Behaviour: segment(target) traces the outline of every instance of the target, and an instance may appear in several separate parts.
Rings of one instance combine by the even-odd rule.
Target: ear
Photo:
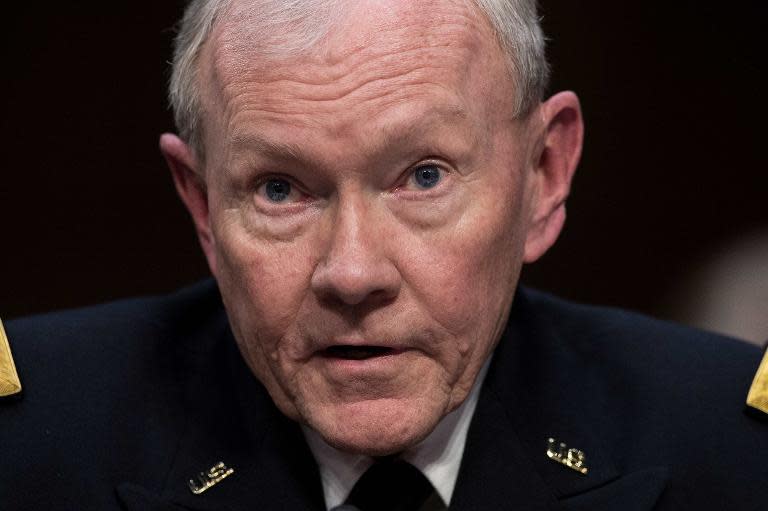
[[[554,244],[562,229],[566,216],[565,203],[570,191],[572,179],[580,158],[583,140],[583,121],[579,101],[573,92],[561,92],[540,105],[537,115],[540,128],[540,134],[533,160],[531,217],[525,245],[524,261],[528,263],[537,260]]]
[[[209,207],[206,185],[202,170],[190,147],[176,135],[167,133],[160,136],[160,149],[171,172],[177,192],[192,217],[198,237],[212,274],[216,276],[215,244],[210,225]]]

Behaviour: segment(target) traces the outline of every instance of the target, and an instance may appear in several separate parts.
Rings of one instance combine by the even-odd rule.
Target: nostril
[[[370,261],[365,266],[351,262],[347,264],[341,263],[318,268],[312,278],[311,284],[315,293],[325,302],[354,306],[365,304],[381,304],[397,296],[400,288],[400,275],[396,268],[384,259],[379,261]]]
[[[318,293],[319,301],[333,307],[349,308],[360,311],[382,307],[393,301],[397,295],[397,292],[391,292],[387,290],[375,290],[371,292],[355,293],[343,292],[337,289],[325,290]]]

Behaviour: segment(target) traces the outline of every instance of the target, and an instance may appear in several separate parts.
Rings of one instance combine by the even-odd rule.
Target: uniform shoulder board
[[[0,398],[15,396],[21,393],[22,388],[11,352],[9,342],[1,321],[0,322]]]
[[[755,376],[747,398],[747,406],[752,410],[760,412],[764,418],[768,418],[768,351],[766,351]]]

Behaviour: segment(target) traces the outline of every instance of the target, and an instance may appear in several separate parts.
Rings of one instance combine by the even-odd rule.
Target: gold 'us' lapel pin
[[[188,483],[189,487],[193,494],[198,495],[203,493],[234,473],[234,469],[228,467],[222,462],[220,462],[215,465],[205,472],[200,472],[194,479],[190,479]]]
[[[577,449],[568,448],[566,444],[555,440],[554,438],[549,438],[546,454],[549,458],[586,476],[588,470],[586,463],[586,458],[585,453]]]

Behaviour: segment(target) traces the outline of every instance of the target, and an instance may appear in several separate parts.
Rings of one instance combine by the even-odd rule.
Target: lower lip
[[[349,372],[358,372],[362,373],[366,372],[385,371],[392,368],[400,362],[404,361],[410,350],[396,349],[385,353],[367,358],[357,359],[338,357],[322,353],[317,357],[322,364],[329,368]]]

